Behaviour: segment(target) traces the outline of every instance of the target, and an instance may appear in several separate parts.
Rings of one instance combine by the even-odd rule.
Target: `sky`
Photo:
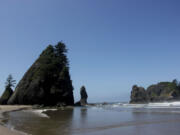
[[[70,63],[70,68],[71,78],[73,81],[75,102],[80,99],[79,93],[81,85],[85,85],[87,91],[89,96],[88,102],[106,102],[129,101],[130,94],[133,84],[147,88],[149,85],[164,81],[171,81],[176,78],[180,80],[180,17],[180,0],[0,0],[0,95],[4,91],[6,78],[11,73],[18,83],[28,69],[39,56],[42,51],[50,44],[54,45],[61,40],[67,45],[68,50],[68,56]]]

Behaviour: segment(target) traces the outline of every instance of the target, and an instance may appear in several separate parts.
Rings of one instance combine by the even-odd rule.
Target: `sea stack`
[[[80,90],[81,100],[80,101],[81,105],[86,105],[87,103],[87,99],[88,97],[85,86],[82,86]]]
[[[131,99],[130,103],[141,103],[144,102],[142,103],[147,102],[147,97],[145,89],[143,87],[139,87],[136,85],[135,84],[132,88],[131,95]]]
[[[178,80],[174,80],[171,82],[160,82],[160,83],[149,86],[146,90],[144,88],[140,87],[136,86],[138,85],[133,86],[131,93],[131,98],[130,103],[140,103],[155,102],[172,101],[180,100],[180,83],[176,81]]]
[[[58,104],[69,105],[74,105],[73,88],[72,83],[69,72],[69,65],[68,60],[66,55],[67,51],[65,44],[61,42],[58,43],[58,44],[54,46],[50,45],[43,51],[39,57],[34,63],[28,70],[18,84],[13,94],[9,100],[8,99],[8,104],[18,104],[31,105],[38,104],[43,105],[54,106]]]
[[[88,97],[85,86],[82,86],[80,90],[80,94],[81,98],[80,101],[79,101],[76,103],[74,104],[77,106],[83,106],[87,105],[87,99]]]

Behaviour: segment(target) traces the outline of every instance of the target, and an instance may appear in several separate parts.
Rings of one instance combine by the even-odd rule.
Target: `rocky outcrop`
[[[80,101],[81,105],[86,105],[87,103],[87,99],[88,97],[85,86],[82,86],[80,90],[81,100]]]
[[[149,102],[163,101],[172,100],[178,100],[180,97],[180,91],[175,83],[171,82],[160,82],[162,83],[158,83],[157,85],[152,85],[147,88],[147,92],[149,99],[148,98]]]
[[[48,46],[34,63],[25,74],[21,80],[18,84],[13,94],[9,100],[8,99],[8,104],[22,104],[35,105],[33,104],[48,105],[53,106],[59,104],[72,105],[74,104],[73,89],[72,82],[70,78],[68,63],[68,60],[66,56],[67,51],[64,43],[60,42],[55,46],[55,47],[51,45]]]
[[[87,105],[87,99],[88,97],[85,86],[82,86],[80,90],[80,93],[81,97],[80,101],[79,101],[76,103],[74,104],[77,106],[83,106]]]
[[[147,102],[148,98],[147,100],[147,95],[145,89],[143,87],[139,87],[136,85],[135,84],[132,88],[131,97],[131,101],[129,102],[134,103],[136,103]]]
[[[13,90],[9,87],[6,87],[6,88],[0,99],[0,104],[2,105],[6,105],[9,99],[12,95],[13,94]]]
[[[176,100],[180,100],[180,89],[179,84],[175,81],[172,82],[161,82],[157,84],[149,86],[146,91],[144,88],[136,86],[137,85],[133,86],[131,93],[131,98],[130,103],[138,103],[155,102],[165,101]]]

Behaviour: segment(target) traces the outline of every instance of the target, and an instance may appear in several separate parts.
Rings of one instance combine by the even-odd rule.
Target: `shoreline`
[[[4,125],[3,121],[7,119],[4,115],[4,113],[6,113],[14,111],[24,110],[28,109],[32,109],[32,106],[22,105],[0,105],[0,133],[4,135],[26,135],[26,134],[20,131],[18,131],[14,129],[13,130],[9,128]]]

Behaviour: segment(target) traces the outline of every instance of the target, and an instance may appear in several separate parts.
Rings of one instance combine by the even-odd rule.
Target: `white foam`
[[[115,108],[121,106],[119,104],[115,104],[111,106]]]
[[[146,104],[123,104],[119,106],[130,108],[144,108],[142,107],[146,106]]]
[[[37,110],[33,110],[29,111],[41,117],[49,118],[49,116],[43,112],[50,111],[56,111],[58,109],[38,109]]]
[[[147,108],[180,108],[180,102],[176,102],[178,101],[174,102],[170,102],[156,103],[151,103],[147,104]]]
[[[160,103],[155,103],[141,104],[134,104],[122,103],[124,104],[120,103],[114,104],[111,106],[115,108],[118,107],[135,108],[180,108],[180,101],[176,101],[174,102],[160,102],[162,103],[158,102]]]

